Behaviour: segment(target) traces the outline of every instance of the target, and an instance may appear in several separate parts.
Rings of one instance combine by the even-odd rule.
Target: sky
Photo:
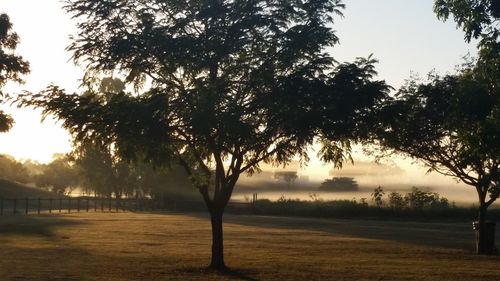
[[[463,32],[456,29],[455,23],[451,21],[444,23],[437,19],[432,10],[433,0],[344,0],[346,7],[343,18],[338,18],[333,26],[341,42],[330,51],[339,62],[351,61],[357,57],[373,54],[379,61],[377,68],[379,79],[384,79],[395,88],[399,88],[412,73],[418,73],[423,77],[432,70],[442,74],[453,72],[455,66],[461,63],[464,56],[476,53],[475,45],[464,43]],[[16,51],[31,63],[31,74],[25,77],[26,83],[22,85],[8,84],[4,90],[12,92],[28,91],[37,92],[52,83],[60,86],[71,92],[78,90],[79,80],[83,74],[82,68],[74,65],[71,59],[71,54],[65,50],[69,42],[69,37],[76,29],[70,18],[61,8],[62,4],[57,0],[0,0],[0,11],[9,14],[15,30],[22,40]],[[69,135],[50,117],[40,124],[40,110],[20,109],[7,105],[0,105],[0,108],[11,114],[16,122],[11,132],[0,134],[0,153],[9,154],[18,159],[30,158],[40,162],[49,162],[53,154],[68,152],[71,148]],[[398,158],[394,160],[408,172],[408,177],[423,178],[426,170],[408,160]],[[307,170],[327,176],[330,168],[313,159]],[[448,182],[453,181],[432,175],[425,178],[430,182],[437,180]]]

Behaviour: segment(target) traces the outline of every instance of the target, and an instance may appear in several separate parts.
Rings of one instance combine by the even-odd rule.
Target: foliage
[[[478,45],[479,51],[477,64],[483,73],[481,74],[490,80],[491,85],[500,85],[500,2],[496,0],[435,0],[434,9],[438,17],[443,20],[453,17],[458,27],[462,29],[465,33],[465,39],[468,43],[473,39],[479,39]]]
[[[371,195],[372,199],[377,207],[381,207],[383,205],[383,201],[382,198],[385,194],[381,186],[377,186],[379,187],[375,188]]]
[[[397,192],[392,192],[388,194],[389,204],[380,206],[374,205],[368,205],[363,198],[359,200],[317,200],[314,196],[310,201],[288,198],[283,196],[276,201],[272,201],[265,199],[260,199],[256,201],[251,211],[258,214],[292,216],[324,217],[341,218],[363,217],[368,218],[395,218],[399,219],[404,218],[433,220],[452,219],[461,220],[474,218],[475,208],[459,207],[451,206],[446,198],[440,196],[439,194],[420,190],[416,187],[404,195]],[[491,217],[500,218],[500,209],[493,209]]]
[[[414,80],[399,90],[397,98],[388,108],[389,124],[381,134],[382,144],[396,151],[423,161],[429,168],[442,174],[454,177],[477,189],[482,208],[487,208],[498,198],[500,178],[500,114],[500,96],[494,84],[482,75],[482,68],[472,66],[463,69],[455,75],[448,75],[443,77],[432,75],[428,83],[420,83]]]
[[[491,40],[496,40],[500,34],[498,29],[500,16],[500,3],[496,0],[435,0],[434,7],[435,12],[440,19],[445,20],[452,16],[457,24],[457,26],[463,29],[465,33],[465,37],[466,41],[470,42],[472,38],[479,38]]]
[[[92,192],[104,196],[111,196],[120,197],[123,195],[133,195],[132,187],[135,183],[135,179],[127,163],[118,159],[114,158],[108,150],[104,148],[95,146],[89,143],[85,143],[75,148],[71,156],[76,165],[79,169],[79,175],[83,180],[82,184],[85,188],[87,192]]]
[[[13,54],[19,42],[19,38],[17,34],[12,31],[12,24],[7,14],[0,13],[0,104],[5,94],[1,90],[4,85],[9,81],[20,83],[24,82],[20,79],[22,75],[29,73],[29,64],[20,56]],[[0,111],[0,132],[4,132],[10,129],[13,123],[13,119],[1,110]]]
[[[358,183],[351,177],[334,177],[331,179],[327,179],[323,182],[319,188],[319,190],[330,191],[356,191],[360,188],[359,187]]]
[[[116,150],[112,153],[127,159],[148,161],[157,165],[175,163],[183,167],[194,185],[201,193],[212,216],[218,251],[222,252],[222,215],[240,175],[258,172],[261,162],[285,165],[297,157],[304,161],[308,160],[307,148],[317,141],[321,144],[320,158],[339,165],[350,156],[350,140],[363,140],[376,112],[390,89],[384,81],[375,81],[374,58],[358,58],[355,62],[338,64],[326,49],[339,42],[331,24],[344,5],[338,0],[276,1],[272,0],[236,1],[223,0],[217,1],[110,1],[74,0],[66,2],[65,9],[77,19],[78,33],[69,47],[76,61],[84,63],[87,69],[87,78],[107,73],[119,73],[142,94],[138,95],[116,94],[104,103],[91,95],[67,95],[55,85],[37,95],[21,97],[21,104],[44,108],[45,114],[54,114],[79,143],[89,140],[101,142]],[[223,267],[218,259],[217,266]]]
[[[293,171],[276,171],[278,172],[274,172],[274,179],[281,180],[286,182],[288,186],[289,189],[291,185],[298,177],[297,174],[297,172]]]
[[[388,194],[388,199],[389,207],[395,209],[400,210],[406,207],[407,202],[406,201],[404,197],[400,193],[396,192],[392,192]]]
[[[408,208],[415,209],[419,210],[425,208],[445,208],[449,207],[448,199],[444,198],[440,198],[439,194],[434,192],[427,191],[423,191],[413,186],[411,192],[407,193],[404,198]]]
[[[36,175],[34,178],[36,186],[50,188],[52,192],[63,195],[64,194],[70,194],[72,190],[76,188],[79,182],[78,175],[78,171],[76,167],[70,162],[66,155],[56,155],[55,159],[44,167],[42,174]]]
[[[430,209],[445,209],[450,207],[448,199],[444,197],[441,197],[438,193],[429,191],[425,191],[420,189],[416,187],[412,187],[411,191],[403,195],[403,194],[394,191],[389,193],[387,197],[388,201],[388,207],[394,209],[398,210],[407,209],[415,210]],[[372,201],[374,201],[376,207],[382,207],[384,204],[384,200],[383,198],[385,194],[382,187],[378,186],[372,194]]]
[[[23,183],[30,183],[31,179],[27,169],[23,165],[23,164],[17,161],[13,157],[6,155],[0,155],[0,178],[12,181]]]

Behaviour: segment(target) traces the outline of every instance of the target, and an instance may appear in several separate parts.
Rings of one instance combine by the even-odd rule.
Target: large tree
[[[9,81],[20,83],[24,82],[22,81],[21,76],[29,72],[29,65],[22,57],[15,54],[14,52],[19,42],[19,38],[17,34],[12,31],[12,24],[7,14],[0,13],[0,103],[1,103],[5,95],[2,90],[3,86]],[[0,132],[8,131],[12,127],[13,121],[11,117],[0,110]]]
[[[479,201],[479,235],[477,250],[479,254],[491,253],[493,249],[485,240],[490,238],[485,235],[485,225],[487,209],[499,197],[500,191],[500,94],[496,86],[490,84],[490,79],[484,77],[483,71],[473,64],[454,75],[440,76],[432,75],[429,81],[425,82],[413,81],[399,90],[395,100],[387,108],[387,116],[389,121],[383,132],[379,136],[384,146],[419,160],[432,170],[447,176],[451,176],[475,188],[477,192]]]
[[[24,104],[43,108],[46,114],[54,114],[73,135],[77,141],[96,140],[109,144],[117,155],[129,159],[143,159],[158,164],[176,163],[182,166],[204,199],[211,217],[212,229],[212,258],[210,266],[219,270],[224,269],[222,215],[241,173],[257,173],[261,162],[285,165],[293,159],[309,160],[308,148],[316,141],[322,145],[318,156],[339,166],[349,155],[350,140],[363,140],[373,114],[390,89],[383,81],[374,81],[374,59],[358,59],[353,63],[338,64],[325,49],[339,42],[330,24],[344,6],[340,0],[300,0],[294,1],[258,0],[185,0],[178,1],[68,0],[65,7],[78,21],[78,32],[69,48],[74,54],[74,59],[86,66],[90,77],[103,73],[117,73],[126,77],[126,82],[142,89],[140,95],[116,94],[108,100],[97,99],[89,95],[68,95],[55,85],[40,94],[22,97]]]
[[[48,188],[53,192],[63,195],[66,194],[70,194],[79,184],[78,169],[72,162],[67,155],[63,154],[55,154],[52,162],[43,166],[43,171],[41,174],[34,176],[35,184],[40,187]]]
[[[457,155],[457,157],[469,157],[464,164],[457,162],[453,175],[467,170],[469,178],[465,179],[463,175],[459,177],[462,181],[475,186],[478,192],[480,204],[478,253],[491,252],[491,249],[487,249],[485,243],[484,222],[486,210],[495,200],[498,196],[499,180],[498,169],[500,154],[498,149],[499,123],[499,113],[500,61],[500,1],[496,0],[435,0],[434,11],[440,19],[445,20],[452,17],[460,28],[465,32],[465,41],[470,43],[472,39],[478,39],[478,57],[476,61],[471,62],[460,74],[447,78],[447,80],[454,79],[458,82],[449,83],[449,90],[460,97],[451,102],[464,104],[454,107],[463,110],[461,124],[469,118],[471,113],[475,112],[476,116],[469,124],[460,125],[462,133],[459,143],[468,152]],[[490,200],[484,199],[489,191]],[[473,157],[476,164],[470,164]],[[454,114],[461,113],[457,110]]]

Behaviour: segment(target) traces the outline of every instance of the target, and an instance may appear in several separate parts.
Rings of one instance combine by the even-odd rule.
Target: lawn
[[[484,257],[472,255],[473,234],[468,223],[387,222],[371,220],[345,220],[227,215],[225,219],[226,263],[234,269],[231,274],[222,275],[203,269],[209,260],[211,238],[209,221],[203,213],[184,214],[106,213],[75,213],[49,216],[10,216],[0,217],[0,280],[58,280],[62,281],[85,280],[214,280],[234,279],[255,280],[468,280],[500,280],[500,256]]]

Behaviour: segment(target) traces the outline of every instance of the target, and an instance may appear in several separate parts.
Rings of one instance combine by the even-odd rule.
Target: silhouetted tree
[[[95,194],[111,197],[113,193],[117,196],[122,193],[122,189],[126,186],[121,185],[122,181],[119,177],[127,178],[127,172],[123,173],[123,169],[118,169],[119,164],[116,164],[121,160],[113,158],[107,147],[100,147],[94,143],[84,142],[77,145],[71,153],[71,157],[75,164],[79,169],[79,175],[82,180],[82,185],[87,193],[93,192]]]
[[[465,40],[469,42],[474,38],[476,39],[480,38],[484,43],[484,40],[497,40],[500,34],[498,29],[500,16],[500,2],[496,0],[435,0],[434,7],[435,12],[440,19],[445,20],[452,16],[457,24],[457,26],[463,29],[465,33]]]
[[[319,188],[320,190],[329,191],[357,191],[359,188],[358,183],[351,177],[334,177],[331,179],[327,179],[323,182]]]
[[[0,178],[12,181],[16,181],[22,183],[30,183],[31,179],[27,169],[23,165],[23,164],[17,161],[13,157],[6,155],[0,155]]]
[[[293,171],[277,171],[279,172],[274,172],[274,175],[273,175],[275,179],[285,181],[287,184],[288,188],[290,188],[292,183],[292,182],[296,180],[298,176],[297,177],[297,172]]]
[[[438,17],[443,20],[453,17],[458,27],[462,29],[465,33],[465,41],[470,43],[472,39],[478,39],[478,47],[479,49],[477,63],[477,71],[481,70],[483,78],[488,78],[490,85],[500,85],[500,1],[496,0],[435,0],[434,10]]]
[[[400,210],[406,207],[407,203],[403,195],[397,192],[392,192],[388,194],[388,202],[390,207],[396,210]]]
[[[50,163],[45,165],[42,173],[34,177],[36,186],[50,188],[54,192],[60,194],[64,194],[69,193],[79,185],[78,171],[66,155],[55,155],[54,160]]]
[[[13,54],[19,42],[19,38],[17,34],[12,31],[12,24],[7,14],[0,14],[0,104],[5,96],[1,88],[9,81],[20,83],[24,82],[21,78],[22,75],[29,73],[29,64],[20,56]],[[13,123],[13,119],[1,110],[0,111],[0,132],[4,132],[9,130]]]
[[[371,115],[387,94],[389,88],[384,81],[373,81],[375,59],[360,59],[353,63],[338,64],[325,49],[339,42],[330,24],[344,6],[340,0],[275,1],[271,0],[235,1],[224,0],[210,1],[111,1],[75,0],[67,1],[66,10],[77,18],[79,31],[70,47],[76,61],[85,63],[89,73],[109,73],[117,70],[126,76],[125,81],[143,89],[143,93],[136,96],[120,93],[104,104],[91,96],[68,95],[56,85],[37,95],[21,97],[23,104],[41,107],[46,114],[55,114],[78,142],[88,139],[98,139],[114,148],[117,155],[129,159],[144,159],[156,164],[176,163],[182,166],[204,199],[211,217],[213,239],[211,268],[224,270],[222,215],[241,173],[258,173],[260,163],[287,164],[297,156],[306,162],[308,147],[316,141],[323,145],[319,153],[322,160],[334,162],[338,166],[349,156],[350,140],[360,140],[367,134],[368,122],[372,121]]]
[[[374,190],[371,194],[372,199],[377,207],[381,207],[383,204],[383,197],[385,194],[382,187],[380,186],[374,189]]]
[[[432,170],[447,176],[451,176],[476,188],[479,198],[479,225],[484,226],[487,208],[498,198],[500,190],[500,99],[497,86],[491,84],[489,79],[483,76],[483,71],[473,65],[461,70],[457,75],[449,75],[442,77],[436,75],[430,76],[430,82],[423,82],[413,81],[399,90],[397,98],[387,110],[391,120],[382,135],[382,144],[398,152],[408,155],[421,161]],[[479,254],[489,251],[483,247],[483,232],[481,227],[479,233],[480,238],[478,248]]]

